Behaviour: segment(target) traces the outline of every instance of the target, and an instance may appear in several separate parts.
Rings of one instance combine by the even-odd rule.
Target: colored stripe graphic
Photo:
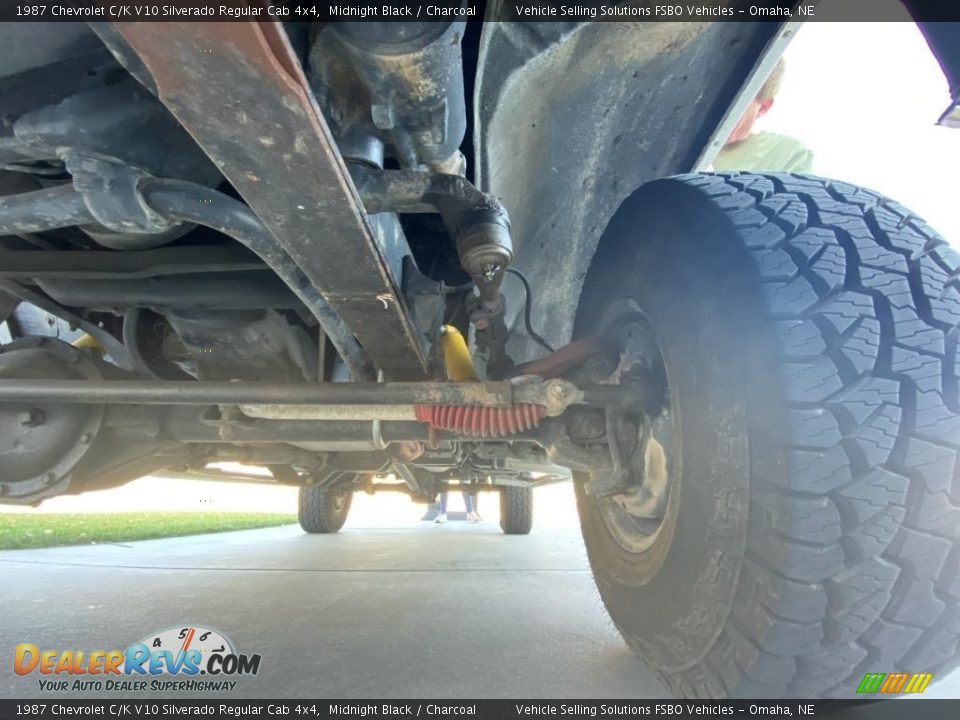
[[[929,683],[932,679],[932,673],[914,673],[911,677],[904,690],[905,693],[923,693]]]
[[[878,690],[885,677],[885,673],[867,673],[864,677],[857,689],[857,693],[876,693]]]
[[[892,673],[888,675],[886,680],[880,690],[881,693],[886,693],[891,694],[898,693],[905,683],[908,676],[906,673]]]
[[[882,693],[886,694],[909,693],[914,694],[923,693],[931,681],[933,676],[931,673],[866,673],[857,688],[856,692],[863,694]]]

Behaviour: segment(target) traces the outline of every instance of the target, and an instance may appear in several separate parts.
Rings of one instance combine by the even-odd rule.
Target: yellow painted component
[[[478,377],[465,339],[456,327],[449,325],[443,325],[440,332],[440,343],[443,351],[445,364],[449,380],[456,382],[476,381]]]
[[[80,337],[71,343],[74,348],[93,348],[98,351],[101,355],[106,355],[107,353],[106,349],[94,338],[90,334],[85,334]]]

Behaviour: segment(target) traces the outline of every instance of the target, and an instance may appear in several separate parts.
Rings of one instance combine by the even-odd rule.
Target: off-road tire
[[[670,412],[678,417],[680,470],[670,491],[671,530],[657,549],[633,555],[613,535],[597,500],[576,483],[583,535],[600,594],[620,632],[676,696],[850,697],[866,672],[932,672],[941,679],[956,663],[960,630],[960,471],[956,461],[960,446],[958,257],[928,225],[901,206],[867,189],[806,176],[735,174],[684,176],[650,183],[627,200],[603,236],[578,309],[578,335],[589,335],[601,308],[619,295],[636,299],[657,335],[670,384]]]
[[[317,486],[305,486],[300,488],[298,499],[298,518],[300,526],[305,532],[313,534],[322,533],[326,534],[338,532],[343,526],[347,518],[352,501],[353,493],[347,490],[337,491]]]
[[[511,486],[505,486],[500,494],[500,527],[505,534],[512,535],[525,535],[530,533],[533,525],[533,489],[529,487]]]

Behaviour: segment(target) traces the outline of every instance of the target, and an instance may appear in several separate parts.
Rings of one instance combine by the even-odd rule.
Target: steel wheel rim
[[[612,376],[614,382],[621,382],[640,372],[646,373],[648,380],[662,384],[663,403],[653,416],[636,416],[636,437],[629,438],[635,444],[630,454],[628,469],[632,477],[641,479],[629,491],[596,499],[597,508],[610,535],[624,551],[633,555],[648,552],[661,536],[677,504],[670,501],[679,483],[679,451],[677,421],[669,406],[670,387],[662,352],[654,330],[635,300],[624,298],[610,304],[599,323],[600,335],[621,351],[620,363]]]

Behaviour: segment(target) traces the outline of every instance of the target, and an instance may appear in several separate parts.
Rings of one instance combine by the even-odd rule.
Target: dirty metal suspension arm
[[[570,383],[559,379],[526,383],[497,382],[481,383],[413,382],[359,383],[247,383],[191,381],[95,381],[0,379],[0,403],[51,402],[78,404],[231,405],[243,404],[276,406],[341,404],[372,405],[422,404],[427,405],[459,405],[497,408],[522,403],[541,404],[557,415],[573,402],[582,402],[583,393]]]

